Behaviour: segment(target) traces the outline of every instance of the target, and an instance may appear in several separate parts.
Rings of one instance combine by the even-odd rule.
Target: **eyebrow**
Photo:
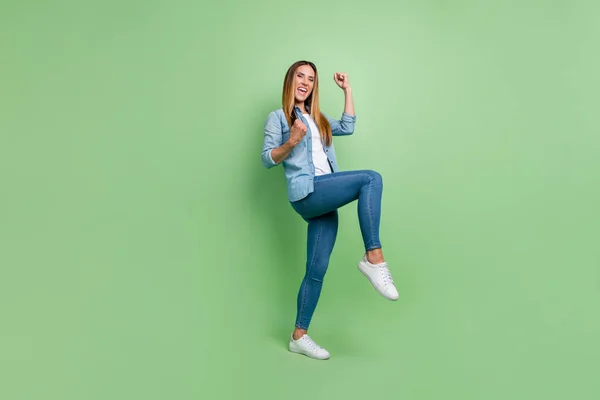
[[[304,76],[305,74],[301,72],[298,72],[299,75]],[[314,81],[314,76],[309,76],[309,79],[313,79]]]

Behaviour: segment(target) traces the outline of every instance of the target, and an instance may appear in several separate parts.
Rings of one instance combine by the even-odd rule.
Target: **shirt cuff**
[[[353,116],[344,112],[343,111],[342,117],[342,121],[353,122],[357,121],[356,120],[356,116],[355,115]]]

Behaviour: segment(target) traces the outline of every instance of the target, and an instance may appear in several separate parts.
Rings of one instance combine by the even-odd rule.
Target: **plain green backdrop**
[[[54,0],[0,3],[0,396],[3,400],[174,399],[336,399],[351,398],[497,400],[600,399],[600,210],[599,40],[598,5],[593,1],[424,0],[420,1],[233,1],[147,0],[95,1]],[[376,169],[385,178],[381,233],[385,253],[402,297],[395,303],[380,298],[355,267],[363,252],[354,203],[341,210],[340,232],[310,334],[333,354],[325,363],[289,353],[285,347],[294,322],[296,294],[304,269],[305,225],[287,203],[282,169],[265,170],[260,161],[263,127],[268,112],[280,107],[281,87],[286,68],[297,59],[312,59],[320,69],[322,110],[330,115],[341,115],[344,95],[331,79],[336,70],[349,73],[358,117],[354,136],[335,139],[341,169]]]

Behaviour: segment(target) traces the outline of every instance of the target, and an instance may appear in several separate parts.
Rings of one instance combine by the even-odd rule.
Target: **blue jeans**
[[[314,313],[320,294],[324,277],[336,239],[338,228],[338,214],[337,209],[353,201],[358,199],[358,217],[364,245],[366,251],[381,248],[379,237],[379,231],[383,185],[381,175],[374,171],[363,170],[359,171],[338,172],[314,177],[314,191],[302,200],[291,202],[293,209],[308,223],[306,272],[298,293],[296,327],[307,330]]]

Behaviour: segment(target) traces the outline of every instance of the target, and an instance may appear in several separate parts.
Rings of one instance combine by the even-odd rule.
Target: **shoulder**
[[[280,118],[285,117],[283,110],[283,108],[280,108],[269,112],[268,117],[276,117]]]
[[[282,108],[275,110],[268,113],[265,123],[265,127],[274,130],[281,130],[283,126],[283,122],[286,121],[285,115]]]

